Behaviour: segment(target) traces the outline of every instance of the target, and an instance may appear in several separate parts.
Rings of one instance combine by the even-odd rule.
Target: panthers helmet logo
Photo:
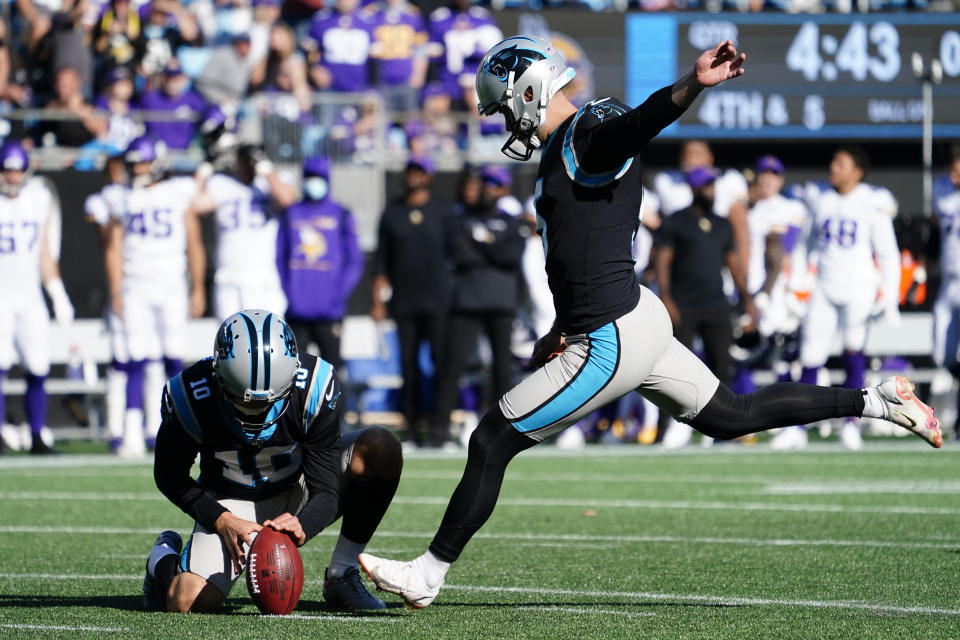
[[[219,360],[227,360],[235,357],[234,348],[234,338],[232,326],[225,324],[222,328],[220,333],[216,342],[216,355]]]
[[[501,81],[506,82],[511,71],[515,72],[515,76],[519,77],[533,62],[546,59],[545,55],[537,51],[529,49],[519,49],[517,44],[496,53],[487,63],[486,70]]]
[[[284,324],[283,336],[285,355],[296,358],[298,355],[298,348],[294,334],[289,325]]]

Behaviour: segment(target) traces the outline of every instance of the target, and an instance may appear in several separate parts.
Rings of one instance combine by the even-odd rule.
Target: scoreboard
[[[838,15],[764,14],[733,15],[692,13],[668,15],[630,14],[625,25],[626,99],[632,106],[641,103],[650,93],[687,73],[700,53],[729,38],[747,55],[744,76],[705,91],[680,119],[661,133],[662,137],[751,138],[831,138],[894,139],[920,138],[924,111],[920,80],[913,74],[912,55],[919,52],[927,64],[936,57],[943,67],[943,82],[933,87],[933,133],[935,137],[960,137],[960,13]]]

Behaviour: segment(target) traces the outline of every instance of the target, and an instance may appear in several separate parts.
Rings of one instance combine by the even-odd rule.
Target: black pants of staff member
[[[437,442],[443,442],[449,439],[450,413],[456,407],[459,393],[459,380],[476,345],[479,332],[485,331],[491,346],[493,363],[492,370],[492,389],[496,400],[512,386],[510,341],[514,316],[510,313],[497,312],[485,313],[470,313],[453,311],[448,326],[445,360],[437,387],[437,403],[435,423],[431,439]]]
[[[680,324],[674,328],[675,338],[692,351],[693,336],[699,335],[703,343],[705,361],[709,369],[725,384],[729,384],[732,374],[732,360],[729,351],[733,341],[732,326],[729,307],[691,310],[680,309]]]
[[[299,350],[307,351],[309,343],[315,343],[319,349],[319,357],[331,363],[338,372],[343,376],[343,362],[340,355],[341,334],[342,324],[340,320],[308,320],[288,316],[286,320],[295,334]]]
[[[395,317],[399,344],[402,377],[401,400],[401,410],[407,423],[408,433],[412,433],[417,421],[424,417],[424,412],[420,401],[421,397],[419,359],[420,344],[425,341],[429,344],[434,368],[434,379],[438,379],[439,368],[443,362],[445,313],[419,313]]]

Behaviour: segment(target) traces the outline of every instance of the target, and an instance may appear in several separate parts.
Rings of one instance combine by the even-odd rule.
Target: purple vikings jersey
[[[147,91],[141,95],[135,108],[149,111],[166,112],[184,119],[180,120],[149,120],[145,122],[146,134],[154,138],[164,141],[169,149],[186,149],[190,144],[197,128],[193,117],[203,111],[206,105],[202,97],[194,91],[187,91],[176,97],[171,97],[163,91]]]
[[[487,10],[480,7],[471,7],[467,11],[454,13],[449,7],[440,7],[430,14],[429,31],[433,54],[440,57],[438,78],[450,96],[462,97],[465,86],[472,86],[479,62],[486,51],[502,39],[502,33]]]
[[[321,63],[333,76],[330,90],[347,92],[365,90],[369,85],[367,68],[372,40],[373,24],[362,10],[347,14],[341,14],[327,8],[315,14],[307,36],[315,42],[321,58]]]
[[[404,86],[408,84],[413,70],[413,60],[418,48],[424,45],[428,38],[423,17],[419,9],[408,4],[399,9],[386,6],[380,7],[370,7],[369,17],[374,26],[373,31],[374,46],[379,63],[379,80],[381,84],[392,86]]]

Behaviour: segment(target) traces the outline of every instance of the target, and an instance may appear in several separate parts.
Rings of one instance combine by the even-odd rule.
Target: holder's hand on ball
[[[244,544],[249,547],[253,540],[253,535],[261,530],[262,526],[254,522],[241,519],[230,511],[226,511],[218,517],[215,523],[215,529],[223,540],[229,555],[233,563],[235,573],[238,574],[242,571],[245,560]]]
[[[262,526],[267,526],[290,535],[298,547],[303,545],[306,541],[306,535],[297,517],[288,513],[283,513],[275,518],[264,522]]]

